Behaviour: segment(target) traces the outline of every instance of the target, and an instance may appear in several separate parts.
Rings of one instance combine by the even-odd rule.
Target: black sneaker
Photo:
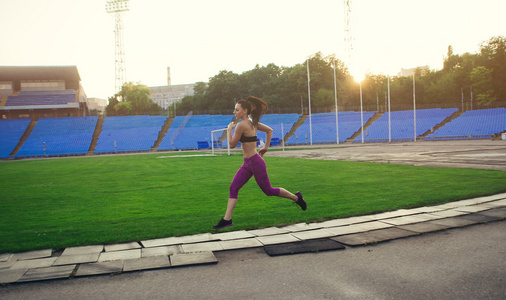
[[[298,200],[295,203],[300,206],[303,211],[305,211],[307,207],[307,203],[306,202],[303,198],[301,193],[300,191],[295,194],[296,195],[298,196]]]
[[[232,218],[231,220],[227,220],[221,219],[217,225],[212,228],[216,230],[232,226],[235,225],[232,222]]]

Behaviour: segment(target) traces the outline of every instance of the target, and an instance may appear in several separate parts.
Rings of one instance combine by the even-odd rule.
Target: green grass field
[[[156,158],[167,154],[152,154],[13,161],[0,162],[1,178],[0,185],[0,253],[50,248],[59,249],[71,246],[114,243],[211,232],[213,227],[224,214],[228,197],[228,188],[235,173],[242,163],[242,155],[206,157]],[[294,192],[301,190],[308,203],[308,210],[304,212],[289,200],[265,196],[252,179],[241,191],[233,219],[236,225],[226,230],[241,230],[304,222],[309,222],[438,204],[461,199],[506,192],[506,172],[487,170],[422,167],[385,164],[267,157],[266,161],[272,184]]]

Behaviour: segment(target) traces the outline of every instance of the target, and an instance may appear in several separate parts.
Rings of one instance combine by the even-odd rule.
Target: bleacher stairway
[[[97,124],[95,130],[93,134],[92,141],[90,145],[90,147],[87,153],[87,155],[93,155],[94,152],[98,141],[98,139],[102,131],[103,124],[104,122],[105,116],[100,116],[97,122]]]
[[[19,142],[12,152],[11,152],[10,156],[15,156],[17,153],[21,148],[25,142],[29,137],[34,128],[37,123],[38,120],[36,119],[32,119],[32,120],[27,128],[25,132],[19,141]]]

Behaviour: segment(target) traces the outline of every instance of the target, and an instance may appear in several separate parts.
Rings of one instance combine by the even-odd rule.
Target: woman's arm
[[[243,122],[237,123],[232,122],[228,125],[227,130],[227,137],[229,140],[229,145],[232,149],[236,147],[240,140],[241,136],[244,131],[244,124],[241,123]],[[236,129],[233,135],[232,136],[232,132],[234,127],[236,127]]]
[[[273,132],[272,128],[264,124],[260,123],[259,122],[256,129],[266,133],[266,139],[265,144],[263,149],[259,150],[259,154],[262,156],[266,153],[268,149],[272,138]]]

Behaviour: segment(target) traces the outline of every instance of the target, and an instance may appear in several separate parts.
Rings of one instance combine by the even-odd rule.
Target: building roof
[[[80,82],[81,80],[79,73],[76,66],[0,66],[0,81],[10,81],[33,80],[55,80],[76,81]]]

